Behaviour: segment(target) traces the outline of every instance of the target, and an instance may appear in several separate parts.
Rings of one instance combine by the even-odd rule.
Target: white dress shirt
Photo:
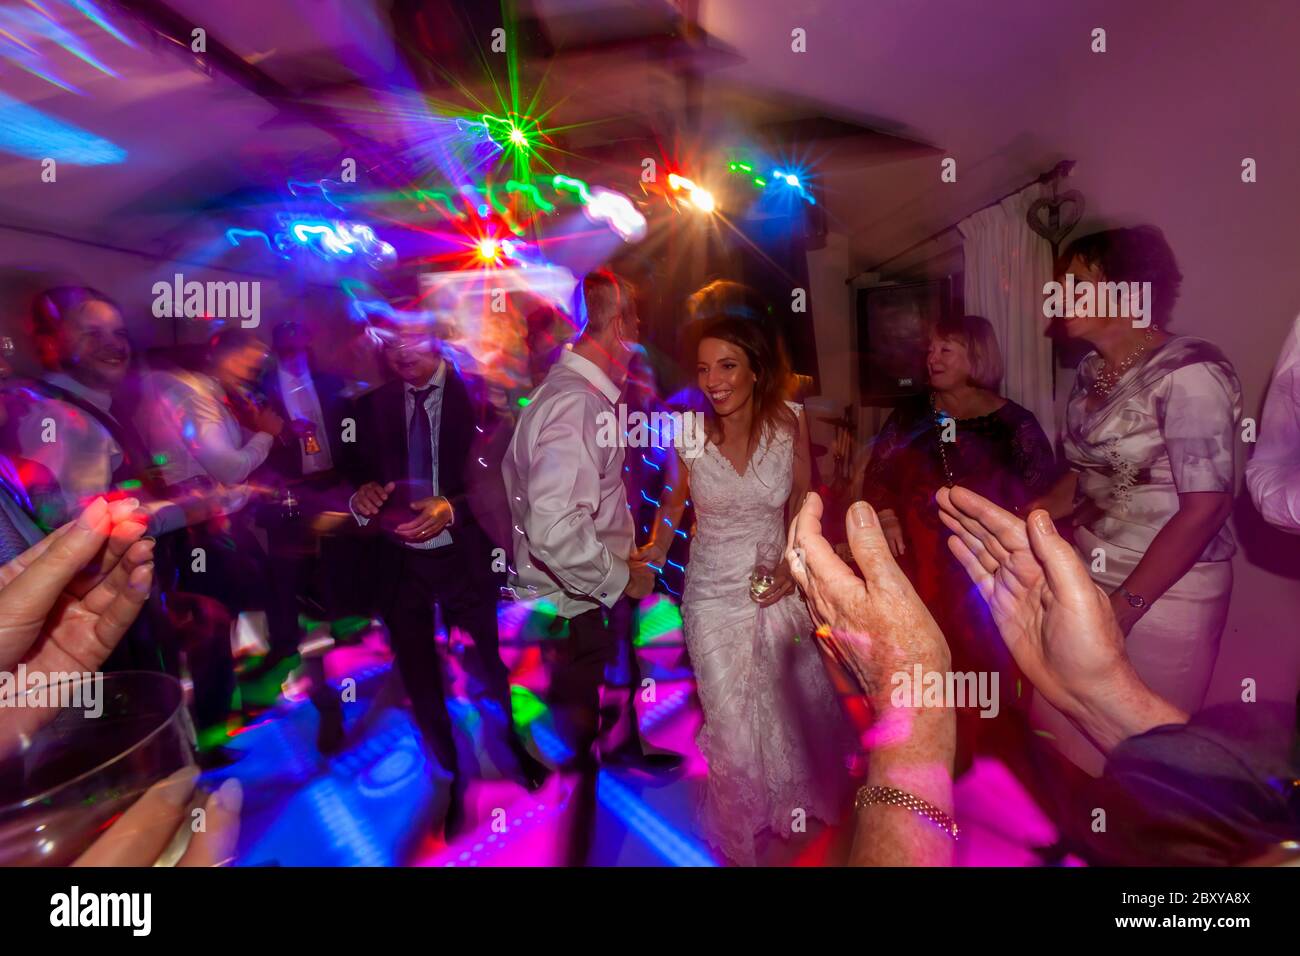
[[[300,376],[281,364],[276,371],[281,396],[290,421],[301,419],[311,422],[315,427],[315,435],[321,450],[315,454],[307,454],[304,439],[298,439],[303,476],[330,470],[333,464],[322,407],[310,371],[305,371]]]
[[[623,480],[624,448],[598,446],[599,415],[612,412],[621,390],[596,365],[566,348],[522,411],[502,465],[513,525],[513,567],[509,581],[520,599],[542,598],[554,604],[560,617],[571,618],[600,606],[612,607],[620,598],[629,580],[628,558],[634,545],[634,527]]]
[[[15,423],[19,455],[36,462],[48,470],[57,484],[62,505],[61,514],[51,516],[55,525],[64,523],[92,499],[108,492],[113,484],[113,473],[122,465],[123,453],[117,442],[103,425],[80,408],[61,400],[48,397],[28,388],[25,395],[32,401]],[[111,394],[87,387],[67,374],[56,372],[45,375],[45,381],[75,395],[111,417]]]
[[[438,473],[439,467],[439,442],[442,404],[446,379],[446,361],[441,359],[437,369],[425,384],[418,386],[403,382],[404,394],[405,420],[408,435],[412,418],[415,412],[415,391],[433,386],[432,390],[425,398],[423,405],[429,422],[432,463],[432,496],[440,496]],[[451,522],[437,535],[427,541],[419,542],[404,542],[406,547],[416,550],[430,550],[452,544],[452,539],[449,529],[454,523],[454,514]],[[371,520],[363,516],[355,509],[355,493],[349,501],[349,507],[355,520],[363,527]],[[413,510],[407,520],[416,516]]]
[[[215,379],[199,373],[154,371],[146,377],[145,394],[153,399],[144,403],[136,423],[150,451],[161,464],[164,481],[170,486],[197,477],[209,477],[223,486],[239,486],[266,460],[274,440],[270,434],[258,431],[245,441],[243,430],[225,404],[223,388]],[[241,508],[245,502],[246,493],[231,498]]]
[[[1300,534],[1300,317],[1297,317],[1279,357],[1265,402],[1255,450],[1246,468],[1246,482],[1256,506],[1267,522],[1287,531]]]

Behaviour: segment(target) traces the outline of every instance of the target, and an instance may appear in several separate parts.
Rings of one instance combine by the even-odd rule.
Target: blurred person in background
[[[120,399],[130,368],[132,350],[120,309],[107,295],[86,286],[61,286],[38,294],[32,310],[32,336],[45,374],[25,386],[29,400],[11,421],[16,454],[41,466],[52,482],[48,488],[32,489],[37,510],[46,531],[61,524],[93,497],[126,489],[144,497],[162,498],[160,478]]]
[[[633,769],[654,774],[669,774],[683,765],[683,755],[650,746],[641,734],[635,701],[642,689],[643,671],[636,644],[641,624],[640,601],[625,596],[610,610],[610,624],[617,641],[617,657],[607,669],[603,707],[606,714],[598,744],[603,765]],[[677,436],[660,432],[648,447],[630,448],[623,473],[636,528],[645,542],[651,540],[658,502],[662,494],[671,494],[681,475],[681,465],[672,443]],[[628,377],[622,392],[629,418],[638,411],[651,421],[654,413],[667,411],[643,344],[637,344],[630,357]],[[667,579],[674,570],[665,557],[654,570],[661,579]],[[675,577],[680,595],[681,574]]]
[[[957,773],[967,770],[977,750],[996,749],[1006,758],[1018,755],[1025,745],[1017,715],[1016,671],[982,602],[971,592],[961,568],[948,551],[935,495],[939,489],[961,483],[1010,508],[1017,508],[1048,488],[1057,473],[1051,444],[1031,412],[999,394],[1004,365],[996,335],[989,321],[976,315],[938,321],[930,334],[927,357],[928,387],[924,393],[901,401],[877,435],[860,496],[875,508],[891,550],[945,634],[956,671],[998,673],[998,716],[986,719],[987,709],[967,705],[957,713]]]
[[[164,483],[133,423],[129,384],[132,350],[121,311],[110,297],[88,286],[70,285],[46,289],[32,303],[30,333],[44,374],[9,390],[10,414],[4,433],[4,451],[15,465],[39,529],[47,534],[98,496],[138,498],[150,518],[150,534],[159,537],[185,524],[185,513],[168,502]],[[166,669],[167,635],[160,625],[162,609],[156,599],[118,646],[109,663],[110,669]],[[166,584],[169,546],[165,543],[159,554],[164,566],[158,582]]]
[[[298,640],[296,615],[278,612],[268,556],[254,532],[249,502],[258,491],[247,480],[268,455],[278,436],[290,434],[282,418],[258,400],[254,389],[270,356],[267,347],[249,331],[231,328],[212,337],[203,372],[176,370],[151,372],[142,391],[143,399],[137,420],[161,466],[168,494],[176,500],[203,500],[210,503],[206,513],[188,527],[178,549],[177,584],[190,598],[171,609],[190,626],[207,633],[223,626],[237,627],[241,612],[266,611],[272,651],[282,659],[296,652]],[[211,702],[203,724],[221,723],[235,685],[229,636],[226,641],[204,641],[209,652],[189,659],[198,697]],[[199,596],[219,603],[227,613],[222,613]],[[216,748],[216,755],[233,758],[236,754]]]
[[[40,528],[33,504],[15,463],[7,454],[0,452],[0,566],[7,564],[45,536],[44,531]],[[14,371],[11,363],[16,350],[12,336],[0,336],[0,388],[4,387]],[[4,429],[8,421],[9,396],[0,392],[0,430]]]
[[[1246,468],[1246,481],[1253,500],[1261,515],[1272,525],[1288,532],[1300,533],[1300,317],[1296,318],[1280,353],[1266,398],[1260,424],[1260,432],[1251,458]]]
[[[297,632],[299,610],[309,610],[313,619],[327,619],[340,602],[332,600],[321,585],[325,562],[352,565],[343,549],[354,543],[320,534],[331,517],[344,518],[350,489],[341,473],[344,420],[347,416],[346,381],[316,367],[311,352],[312,334],[305,322],[287,321],[275,325],[272,336],[275,365],[261,378],[268,407],[289,425],[286,440],[275,442],[266,461],[254,473],[254,483],[264,490],[257,512],[258,524],[266,530],[273,587],[276,591],[275,612],[286,617],[272,629],[278,633]],[[312,688],[310,695],[320,715],[317,742],[322,753],[334,753],[343,745],[344,733],[340,695],[326,684],[322,661],[311,659]],[[272,671],[292,650],[286,645],[273,649],[259,665],[259,671]],[[345,568],[337,567],[329,580],[337,580]]]

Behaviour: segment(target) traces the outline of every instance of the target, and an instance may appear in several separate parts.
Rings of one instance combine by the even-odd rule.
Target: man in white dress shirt
[[[560,645],[548,695],[557,726],[574,752],[571,768],[581,775],[575,806],[570,862],[585,863],[594,824],[595,782],[598,763],[594,745],[599,731],[600,689],[618,644],[609,624],[609,611],[621,597],[642,598],[654,588],[654,573],[645,563],[631,560],[635,529],[623,482],[624,447],[601,447],[597,440],[602,418],[616,412],[639,327],[631,284],[603,270],[586,276],[581,288],[587,311],[585,331],[571,349],[564,351],[522,412],[502,466],[514,528],[511,584],[518,598],[548,602],[568,625],[568,636]]]
[[[1246,481],[1255,504],[1266,521],[1285,531],[1300,533],[1300,317],[1296,318],[1280,354],[1265,402],[1257,444],[1246,470]]]

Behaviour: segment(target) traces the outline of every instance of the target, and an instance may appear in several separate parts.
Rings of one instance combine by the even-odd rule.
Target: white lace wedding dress
[[[699,457],[686,461],[696,519],[682,605],[684,632],[705,720],[697,741],[709,769],[700,810],[701,832],[736,865],[756,864],[756,837],[766,829],[784,838],[801,831],[804,820],[837,821],[847,776],[844,763],[849,729],[813,641],[811,620],[797,592],[764,609],[751,600],[748,583],[760,543],[776,543],[783,554],[786,537],[784,509],[793,481],[793,435],[784,434],[760,443],[743,477],[711,442]]]

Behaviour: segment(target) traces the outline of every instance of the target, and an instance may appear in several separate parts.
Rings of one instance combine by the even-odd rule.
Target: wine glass
[[[74,696],[72,679],[17,695],[14,708],[0,713],[0,866],[60,866],[72,863],[99,837],[104,828],[155,783],[194,763],[195,736],[178,679],[156,672],[116,672],[81,679],[80,694]]]
[[[755,564],[750,576],[750,598],[757,601],[775,585],[775,574],[781,559],[781,547],[774,542],[760,542],[756,547]]]

